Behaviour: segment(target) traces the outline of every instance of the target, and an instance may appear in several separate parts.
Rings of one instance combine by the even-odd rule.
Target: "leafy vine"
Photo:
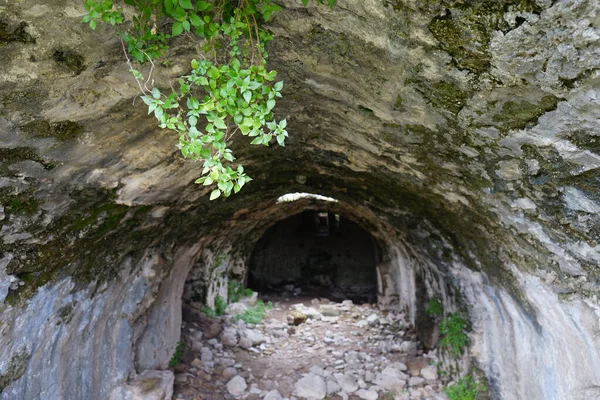
[[[272,34],[263,26],[281,7],[269,0],[123,0],[117,3],[110,0],[85,0],[86,15],[81,19],[93,29],[101,22],[124,27],[119,33],[126,60],[139,87],[142,99],[158,122],[159,127],[175,131],[180,136],[178,145],[183,157],[203,162],[201,175],[195,182],[212,188],[210,200],[237,193],[251,178],[246,174],[242,165],[233,166],[235,158],[228,145],[236,133],[253,138],[250,144],[267,146],[274,140],[283,147],[288,136],[286,119],[277,121],[273,114],[277,98],[282,97],[283,81],[275,81],[276,71],[268,71],[266,67],[267,53],[264,45],[272,39]],[[180,77],[165,90],[155,86],[152,76],[157,65],[168,65],[167,55],[170,41],[181,34],[196,40],[200,38],[201,48],[198,57],[191,62],[191,71]],[[319,4],[328,4],[333,7],[336,0],[314,0]],[[141,71],[142,64],[151,64],[145,76]],[[302,0],[306,7],[311,0]]]

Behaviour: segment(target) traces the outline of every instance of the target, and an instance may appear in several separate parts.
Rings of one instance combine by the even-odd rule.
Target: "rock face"
[[[285,82],[284,98],[277,103],[276,115],[287,119],[290,136],[285,148],[245,146],[243,138],[234,145],[237,158],[255,180],[237,196],[209,203],[204,189],[193,184],[198,167],[179,158],[173,133],[158,130],[139,100],[135,82],[129,75],[114,28],[104,26],[93,32],[79,22],[85,10],[77,0],[21,1],[0,5],[0,225],[0,400],[108,398],[117,390],[137,397],[139,376],[166,369],[179,339],[182,296],[213,304],[217,295],[226,298],[228,274],[245,277],[252,248],[269,226],[306,209],[323,209],[346,216],[370,232],[382,253],[377,272],[380,305],[404,314],[420,330],[427,325],[424,303],[438,296],[447,312],[460,310],[470,318],[470,347],[463,366],[471,361],[487,375],[493,399],[587,399],[597,397],[600,378],[598,267],[600,260],[599,180],[600,92],[600,2],[588,0],[412,1],[347,0],[340,7],[302,7],[298,1],[282,0],[283,9],[269,22],[276,38],[270,43],[270,65]],[[171,68],[157,71],[155,80],[166,87],[195,55],[188,42],[173,42]],[[298,191],[333,197],[337,202],[305,197],[290,203],[277,203],[278,196]],[[205,337],[219,338],[220,324]]]

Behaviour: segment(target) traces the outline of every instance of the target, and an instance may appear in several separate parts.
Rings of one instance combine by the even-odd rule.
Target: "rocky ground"
[[[225,316],[218,318],[210,318],[201,313],[197,305],[185,309],[182,336],[185,346],[181,363],[175,367],[176,373],[174,399],[180,400],[263,399],[267,400],[296,399],[404,399],[446,399],[437,371],[438,360],[433,351],[425,355],[419,348],[413,332],[408,328],[403,314],[381,312],[373,305],[355,305],[350,301],[332,303],[325,299],[300,298],[293,300],[273,299],[274,307],[259,325],[247,324],[240,320],[234,323],[232,315],[256,301],[255,296],[230,305]]]

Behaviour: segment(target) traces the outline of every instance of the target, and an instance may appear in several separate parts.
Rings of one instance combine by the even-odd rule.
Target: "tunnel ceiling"
[[[287,118],[290,137],[285,147],[258,148],[237,140],[233,150],[255,180],[235,197],[209,202],[205,190],[193,184],[199,166],[182,160],[175,146],[175,135],[155,128],[137,94],[112,28],[102,26],[94,33],[78,21],[85,12],[78,1],[49,1],[44,4],[28,0],[1,7],[0,51],[4,70],[0,75],[0,190],[3,207],[1,236],[6,272],[25,282],[17,291],[31,295],[38,286],[66,274],[85,282],[112,273],[120,257],[160,241],[186,242],[227,227],[234,237],[254,229],[264,217],[278,214],[275,199],[284,193],[298,191],[334,196],[352,209],[366,209],[404,233],[407,240],[440,259],[444,246],[500,281],[506,280],[502,265],[509,262],[526,271],[541,266],[554,271],[573,289],[572,276],[597,275],[598,249],[598,146],[600,101],[598,96],[600,56],[598,3],[592,1],[560,2],[524,0],[467,2],[447,1],[344,1],[332,10],[325,7],[302,8],[297,2],[284,0],[284,8],[273,20],[269,64],[285,82],[284,97],[277,106],[276,115]],[[173,68],[160,71],[156,81],[166,81],[186,68],[196,49],[182,38],[173,45]]]

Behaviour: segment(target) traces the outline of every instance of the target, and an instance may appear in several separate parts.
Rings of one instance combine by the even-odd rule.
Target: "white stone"
[[[437,367],[434,365],[430,365],[420,370],[421,371],[421,375],[427,380],[436,380],[438,376],[437,373]]]
[[[264,400],[281,400],[283,399],[279,391],[275,390],[271,390],[271,391],[267,393],[263,399]]]
[[[247,388],[247,384],[245,380],[245,379],[238,375],[234,377],[227,383],[226,387],[229,393],[234,396],[240,396],[244,394]]]
[[[238,343],[238,333],[236,329],[232,327],[225,327],[222,332],[221,336],[221,340],[223,345],[232,347],[237,345]]]
[[[327,394],[327,395],[331,395],[336,393],[340,391],[341,389],[341,387],[333,380],[329,380],[326,382]]]
[[[171,399],[173,395],[174,374],[169,370],[161,371],[146,370],[140,374],[127,384],[119,386],[113,389],[108,400],[160,400]]]
[[[377,376],[374,382],[377,386],[381,387],[385,390],[394,391],[392,390],[399,391],[403,389],[406,383],[407,375],[403,373],[397,369],[392,367],[387,367],[379,374]]]
[[[343,391],[350,394],[357,390],[359,388],[357,383],[354,378],[347,374],[333,374],[336,379],[339,385]]]
[[[304,377],[297,381],[295,385],[296,393],[297,396],[306,398],[308,400],[320,400],[324,398],[327,394],[327,389],[326,384],[322,377],[315,374],[309,373]]]
[[[356,392],[356,394],[360,399],[369,400],[377,400],[378,398],[378,394],[376,391],[370,390],[361,389]]]
[[[224,369],[222,373],[223,378],[229,381],[232,378],[237,375],[237,369],[233,367],[228,367]]]

